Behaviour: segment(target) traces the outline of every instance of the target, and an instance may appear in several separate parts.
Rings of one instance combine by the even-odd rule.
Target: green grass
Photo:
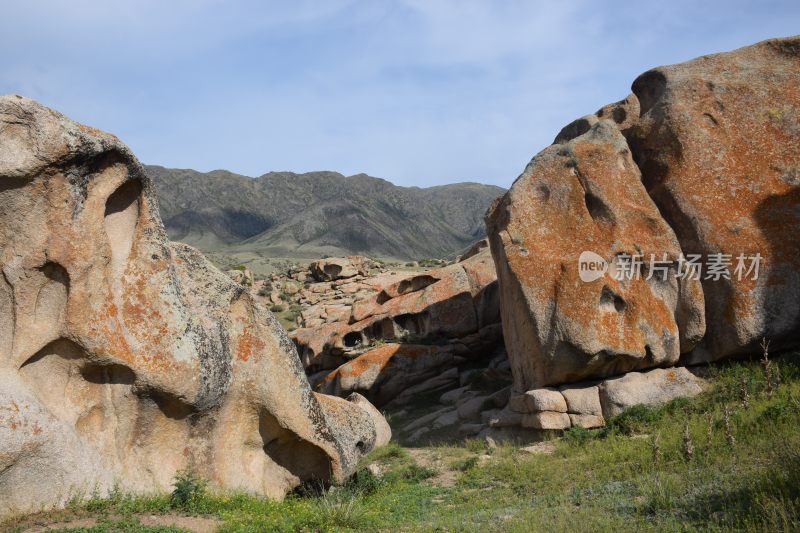
[[[531,454],[508,444],[489,450],[482,441],[470,440],[460,444],[425,448],[426,453],[437,455],[456,478],[454,486],[437,486],[434,468],[416,464],[410,451],[394,443],[372,453],[363,464],[379,464],[381,476],[363,469],[341,487],[299,491],[280,502],[243,495],[214,496],[199,489],[181,500],[169,495],[138,497],[116,494],[109,498],[75,502],[67,512],[80,516],[117,517],[87,531],[174,531],[137,526],[136,513],[182,513],[214,516],[222,520],[222,532],[289,531],[697,531],[800,531],[800,354],[790,354],[772,363],[782,382],[769,395],[759,362],[735,363],[710,369],[712,388],[697,398],[677,400],[658,408],[637,407],[609,421],[608,427],[597,431],[572,430],[556,443],[553,454]],[[684,432],[687,427],[693,453],[687,456]],[[185,489],[195,487],[191,479],[182,481]]]

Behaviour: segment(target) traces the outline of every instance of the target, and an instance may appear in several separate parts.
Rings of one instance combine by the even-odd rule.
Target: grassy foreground
[[[110,498],[76,501],[65,510],[19,518],[0,526],[0,530],[23,531],[35,525],[95,517],[98,523],[80,528],[66,526],[59,531],[181,532],[174,526],[148,526],[139,522],[143,513],[215,517],[220,532],[284,531],[694,531],[799,531],[800,523],[800,354],[794,352],[772,362],[767,373],[759,361],[710,368],[712,388],[698,398],[677,400],[661,408],[635,408],[610,421],[609,427],[599,431],[571,430],[555,443],[526,450],[509,444],[490,449],[483,441],[469,441],[451,446],[411,450],[392,445],[374,452],[363,464],[372,464],[372,470],[362,469],[343,487],[293,494],[280,503],[244,495],[212,496],[203,490],[202,483],[185,475],[174,494],[140,497],[118,494]]]

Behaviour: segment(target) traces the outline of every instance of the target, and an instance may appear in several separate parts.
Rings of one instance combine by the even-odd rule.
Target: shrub
[[[414,484],[436,476],[438,472],[430,468],[420,466],[415,463],[413,463],[400,469],[388,472],[383,478],[383,481],[389,484],[401,481],[405,481]]]
[[[318,531],[342,528],[361,530],[367,529],[369,525],[367,510],[357,496],[340,491],[333,492],[329,491],[323,495],[319,502],[318,509],[319,513],[311,523],[315,526],[313,530]]]
[[[473,456],[465,460],[461,461],[456,464],[456,468],[461,471],[464,472],[473,468],[478,465],[478,457]]]
[[[283,306],[279,304],[274,304],[276,305],[271,306],[270,309],[273,313],[279,313],[284,311],[284,307]]]
[[[371,494],[377,491],[384,483],[384,481],[367,468],[364,468],[359,470],[345,483],[344,488],[356,494]]]
[[[763,417],[771,421],[781,421],[789,418],[795,410],[795,407],[791,405],[787,399],[781,399],[767,406],[762,413]]]
[[[182,508],[186,508],[191,503],[195,501],[205,493],[206,482],[199,477],[191,466],[181,470],[176,473],[174,484],[174,489],[171,495],[171,502],[175,507]]]
[[[592,432],[585,428],[578,426],[574,426],[564,431],[563,436],[564,441],[572,445],[580,446],[591,440],[594,436]]]
[[[416,483],[436,476],[438,472],[435,470],[415,464],[412,464],[402,472],[402,479]]]
[[[664,409],[645,405],[637,405],[625,411],[619,415],[611,419],[608,423],[610,429],[616,430],[625,435],[631,435],[646,428],[648,425],[656,423],[663,417]]]

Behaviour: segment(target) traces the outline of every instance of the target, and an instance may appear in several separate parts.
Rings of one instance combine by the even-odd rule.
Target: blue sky
[[[145,163],[207,171],[222,168],[254,176],[273,170],[363,172],[400,184],[422,186],[474,180],[508,187],[536,152],[550,143],[563,124],[626,96],[635,76],[652,67],[738,47],[771,37],[800,33],[800,2],[678,1],[660,2],[411,0],[239,1],[197,0],[0,1],[0,93],[17,93],[39,100],[77,120],[119,135]]]

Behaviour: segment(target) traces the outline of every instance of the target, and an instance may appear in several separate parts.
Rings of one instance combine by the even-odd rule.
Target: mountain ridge
[[[197,247],[206,252],[254,252],[265,255],[315,258],[324,255],[357,254],[404,259],[451,256],[485,236],[483,217],[492,200],[505,192],[504,188],[473,182],[465,182],[427,187],[407,187],[395,185],[387,180],[360,173],[348,176],[332,171],[303,172],[275,171],[251,177],[220,169],[204,173],[190,169],[174,169],[147,164],[145,168],[156,184],[162,218],[171,238]]]

